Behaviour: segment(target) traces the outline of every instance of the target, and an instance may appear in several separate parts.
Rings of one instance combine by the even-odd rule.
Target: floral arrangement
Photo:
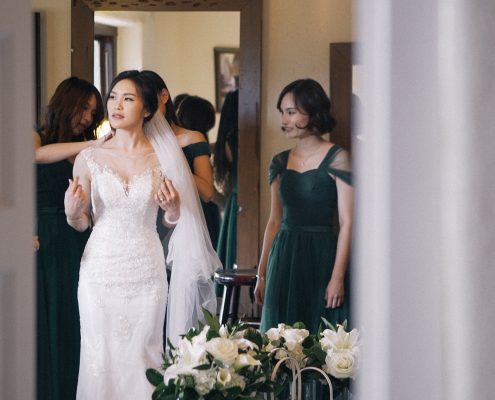
[[[233,325],[220,326],[218,319],[203,309],[208,325],[201,326],[197,329],[191,329],[178,343],[176,347],[169,345],[168,354],[164,355],[163,373],[154,369],[148,369],[146,373],[148,380],[156,387],[153,393],[153,400],[173,400],[177,399],[192,400],[202,399],[209,400],[226,400],[249,397],[263,399],[262,393],[273,392],[274,384],[270,379],[270,361],[267,353],[262,351],[263,337],[258,331],[240,322]]]
[[[147,378],[155,387],[152,400],[230,400],[242,398],[264,399],[264,393],[278,393],[288,389],[288,385],[294,377],[290,367],[283,361],[288,360],[297,363],[299,370],[308,370],[305,379],[320,379],[314,370],[320,370],[329,376],[335,393],[349,390],[349,380],[357,375],[359,356],[359,333],[355,328],[350,332],[345,332],[346,323],[335,328],[325,320],[326,330],[321,328],[317,334],[310,334],[301,322],[293,325],[280,324],[263,334],[241,322],[220,326],[217,318],[204,309],[207,324],[191,330],[179,341],[176,347],[169,345],[168,353],[164,357],[163,372],[151,368],[146,371]],[[272,374],[277,376],[272,381]]]
[[[335,393],[349,392],[350,379],[355,377],[358,370],[360,350],[359,335],[358,330],[354,329],[350,332],[346,332],[346,322],[336,328],[330,323],[323,319],[326,329],[320,328],[318,333],[310,334],[300,322],[293,325],[279,324],[277,328],[271,328],[266,332],[264,346],[262,350],[270,354],[272,368],[284,359],[294,360],[298,365],[298,369],[308,371],[302,379],[318,379],[322,377],[314,370],[320,370],[329,375]],[[277,377],[276,387],[280,387],[292,380],[292,372],[288,366],[283,367]]]

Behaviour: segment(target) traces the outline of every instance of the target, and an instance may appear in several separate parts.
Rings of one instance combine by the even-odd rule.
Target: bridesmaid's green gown
[[[37,166],[37,233],[39,237],[40,246],[37,255],[37,400],[62,400],[75,399],[79,366],[80,340],[80,331],[77,292],[80,262],[85,245],[89,235],[89,230],[83,233],[78,232],[67,224],[64,209],[64,193],[68,186],[68,179],[72,177],[72,164],[67,161]]]
[[[220,227],[220,212],[218,206],[212,202],[205,202],[201,200],[201,203],[204,214],[207,227],[213,248],[215,248],[218,240]],[[199,142],[188,145],[182,148],[192,172],[194,173],[194,158],[205,155],[210,156],[209,145],[207,142]]]
[[[230,166],[230,176],[232,189],[228,196],[224,211],[223,218],[221,222],[220,231],[216,250],[224,269],[233,269],[237,259],[237,216],[239,211],[238,198],[237,168],[238,158],[238,107],[239,91],[237,89],[227,94],[222,109],[219,125],[218,136],[225,136],[228,145],[231,151],[233,159]],[[217,297],[222,296],[223,290],[223,285],[216,284],[215,286]]]
[[[334,324],[341,323],[348,318],[349,308],[348,300],[349,296],[348,283],[346,278],[346,294],[344,304],[336,309],[325,309],[325,291],[331,275],[336,252],[337,239],[335,226],[337,207],[337,194],[336,181],[330,176],[335,176],[348,184],[351,183],[348,153],[335,144],[329,150],[318,168],[301,173],[287,168],[289,151],[285,151],[275,156],[270,166],[269,175],[270,185],[277,176],[279,180],[279,191],[283,212],[281,228],[273,241],[268,260],[265,293],[261,324],[261,331],[265,331],[282,323],[291,324],[302,321],[311,333],[316,333],[323,317]]]

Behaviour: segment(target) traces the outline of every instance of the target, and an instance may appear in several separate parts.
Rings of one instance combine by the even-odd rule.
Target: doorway
[[[238,204],[240,208],[237,225],[237,264],[241,267],[253,267],[257,264],[259,256],[259,180],[260,158],[259,140],[260,130],[261,70],[262,4],[261,0],[225,0],[187,1],[141,0],[137,2],[130,0],[111,1],[73,0],[71,14],[71,43],[72,51],[71,70],[72,74],[93,81],[93,65],[94,11],[215,11],[238,11],[240,15],[240,41],[239,118]]]

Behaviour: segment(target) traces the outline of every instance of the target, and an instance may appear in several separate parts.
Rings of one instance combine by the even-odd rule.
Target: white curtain
[[[354,272],[357,320],[355,324],[363,330],[364,360],[362,374],[358,380],[362,398],[369,400],[443,399],[448,400],[495,399],[495,344],[495,164],[495,31],[495,2],[491,0],[373,0],[358,0],[356,23],[362,74],[359,81],[363,84],[362,112],[358,122],[359,134],[362,138],[355,153],[357,166],[357,239]]]

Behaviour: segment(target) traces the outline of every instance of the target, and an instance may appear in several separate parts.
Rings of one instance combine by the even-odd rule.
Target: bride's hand
[[[179,194],[173,185],[171,180],[165,178],[162,182],[157,192],[154,197],[156,203],[165,211],[168,222],[177,221],[180,215],[180,199]]]
[[[69,220],[75,220],[80,218],[84,212],[87,205],[88,199],[86,194],[82,187],[79,183],[79,178],[77,175],[73,180],[69,179],[69,186],[65,193],[64,199],[64,203],[65,211],[66,215]]]

